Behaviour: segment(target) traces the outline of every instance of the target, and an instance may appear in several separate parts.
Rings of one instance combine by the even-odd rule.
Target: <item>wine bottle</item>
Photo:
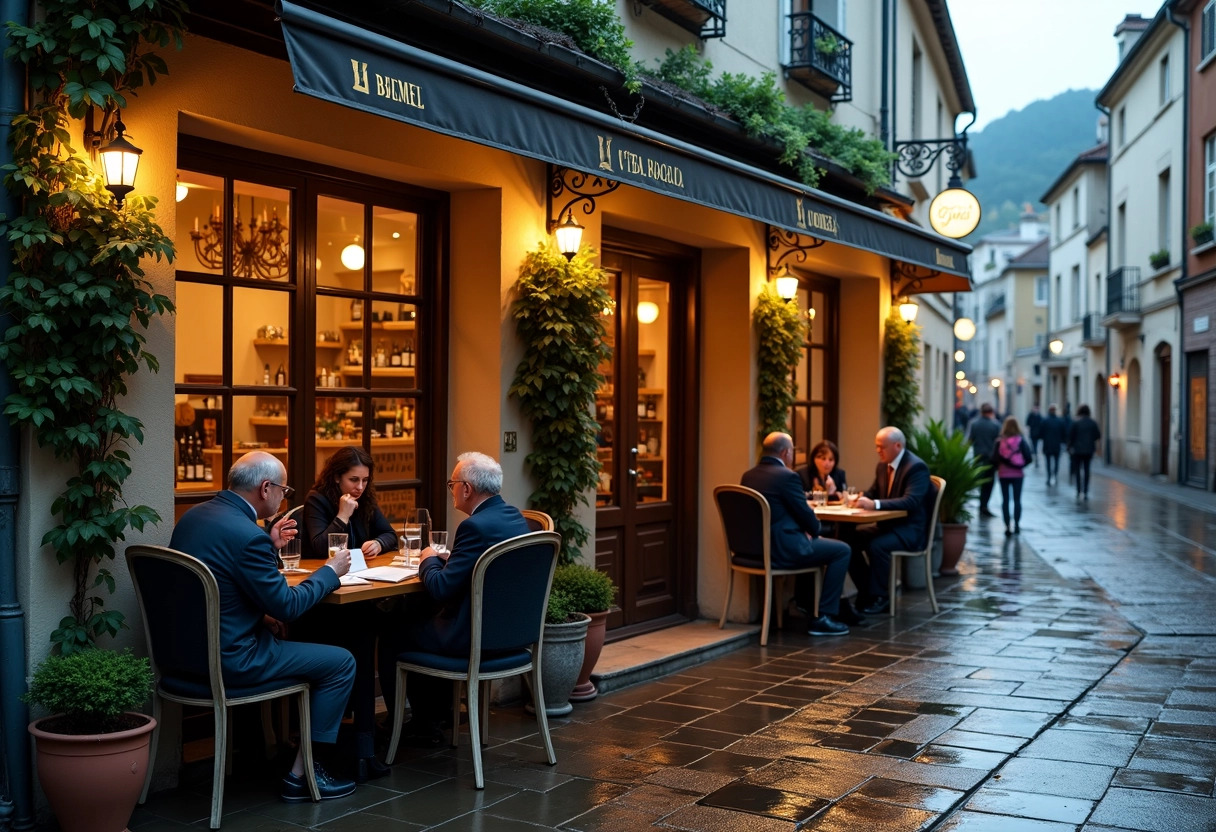
[[[390,356],[390,365],[393,367],[402,367],[402,357],[401,352],[396,341],[393,341]]]
[[[187,438],[186,471],[186,481],[191,482],[197,481],[195,462],[195,450],[193,437],[192,435]]]
[[[264,370],[263,379],[262,383],[268,387],[271,383],[270,368],[269,363],[264,363]]]
[[[186,435],[179,436],[178,446],[177,471],[177,482],[186,482]]]
[[[281,362],[275,374],[275,385],[281,387],[287,385],[287,378],[284,364]]]
[[[657,410],[656,405],[652,397],[647,403],[646,410],[647,408],[647,419],[656,419]]]
[[[363,301],[360,299],[352,299],[350,306],[351,322],[360,322],[363,318]]]
[[[203,480],[208,483],[213,482],[213,472],[211,460],[211,455],[204,452],[202,453],[203,467]]]

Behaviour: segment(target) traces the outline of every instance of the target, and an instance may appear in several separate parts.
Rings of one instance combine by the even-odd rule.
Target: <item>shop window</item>
[[[788,425],[796,449],[795,465],[807,464],[809,451],[821,440],[839,441],[837,412],[838,394],[837,367],[833,356],[837,355],[836,340],[838,291],[835,282],[804,278],[797,297],[798,307],[808,314],[813,309],[814,313],[795,377],[797,390]]]

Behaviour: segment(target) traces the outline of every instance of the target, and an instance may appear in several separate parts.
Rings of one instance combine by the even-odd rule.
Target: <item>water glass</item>
[[[448,531],[432,531],[431,536],[431,547],[440,558],[446,561],[448,554]]]
[[[421,539],[420,532],[411,537],[408,525],[407,527],[406,542],[406,567],[412,569],[418,569],[421,557]]]
[[[855,486],[849,486],[847,489],[847,505],[854,506],[860,494],[860,490]]]
[[[812,504],[817,507],[826,506],[827,499],[827,495],[826,491],[817,489],[812,491]]]
[[[284,547],[279,553],[282,563],[284,572],[288,573],[292,573],[300,571],[299,565],[301,560],[301,545],[299,537],[297,536],[286,543]]]
[[[348,536],[346,533],[332,533],[328,535],[328,557],[332,559],[338,552],[347,548]]]

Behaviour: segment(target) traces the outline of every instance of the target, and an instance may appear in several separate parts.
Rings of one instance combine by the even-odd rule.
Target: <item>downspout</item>
[[[0,419],[0,656],[4,657],[0,664],[0,736],[3,742],[0,785],[0,830],[28,830],[34,828],[31,769],[27,731],[28,707],[19,699],[26,691],[25,617],[17,594],[16,511],[19,494],[20,460],[16,432],[7,419]],[[8,61],[0,75],[0,166],[12,160],[12,120],[26,109],[26,68],[14,58]],[[20,25],[28,24],[32,4],[26,0],[0,0],[0,21],[12,21]],[[7,284],[12,272],[12,252],[6,237],[0,237],[0,285]],[[0,214],[13,218],[21,212],[21,202],[0,186]],[[12,391],[12,380],[6,367],[0,366],[0,402]],[[6,314],[0,318],[0,331],[7,330],[11,322]]]
[[[1110,170],[1114,154],[1114,126],[1111,120],[1111,111],[1095,101],[1096,108],[1106,117],[1107,125],[1108,160],[1106,201],[1107,205],[1106,221],[1107,231],[1107,251],[1105,277],[1108,288],[1112,257],[1112,228],[1114,227],[1112,210],[1112,178]],[[1106,465],[1111,465],[1111,447],[1112,443],[1111,422],[1111,414],[1114,396],[1108,387],[1105,397],[1108,405],[1104,408],[1102,433],[1106,440],[1103,444],[1103,458]],[[1105,347],[1105,364],[1104,379],[1109,379],[1111,374],[1111,356],[1112,348],[1110,327],[1104,327]]]
[[[1186,435],[1190,420],[1183,418],[1184,401],[1189,408],[1189,399],[1186,395],[1186,355],[1183,348],[1185,312],[1185,297],[1180,285],[1187,277],[1188,262],[1187,251],[1188,178],[1186,174],[1190,165],[1191,138],[1189,134],[1189,113],[1190,73],[1184,71],[1182,97],[1183,127],[1183,172],[1181,190],[1181,209],[1180,236],[1182,241],[1180,261],[1181,273],[1173,282],[1178,301],[1179,329],[1179,354],[1176,363],[1179,417],[1177,481],[1181,484],[1188,478],[1184,476],[1184,463],[1188,439]],[[1175,16],[1174,6],[1171,2],[1166,8],[1167,19],[1182,30],[1184,39],[1182,67],[1189,66],[1190,31],[1188,22]],[[1165,462],[1168,468],[1168,456]]]
[[[894,80],[894,76],[898,71],[897,63],[898,41],[898,31],[897,27],[898,15],[898,4],[893,3],[890,16],[890,29],[891,33],[890,52],[892,79],[890,90],[890,123],[892,148],[897,140],[897,94],[898,86]],[[893,165],[892,188],[897,183]]]
[[[880,138],[885,148],[891,150],[891,140],[888,127],[889,111],[888,105],[890,62],[889,52],[890,30],[890,0],[882,0],[882,37],[881,70],[880,132]]]

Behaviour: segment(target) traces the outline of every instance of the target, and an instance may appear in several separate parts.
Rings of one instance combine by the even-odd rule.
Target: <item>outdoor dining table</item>
[[[342,605],[399,596],[424,591],[425,587],[417,576],[396,583],[380,581],[371,581],[365,585],[342,586],[325,596],[321,603]],[[305,559],[300,562],[300,567],[308,572],[293,572],[283,574],[290,586],[299,584],[318,568],[323,568],[325,563],[324,559]]]
[[[820,506],[810,506],[820,520],[825,520],[839,523],[866,524],[906,517],[908,512],[901,510],[881,510],[850,508],[838,505]]]

